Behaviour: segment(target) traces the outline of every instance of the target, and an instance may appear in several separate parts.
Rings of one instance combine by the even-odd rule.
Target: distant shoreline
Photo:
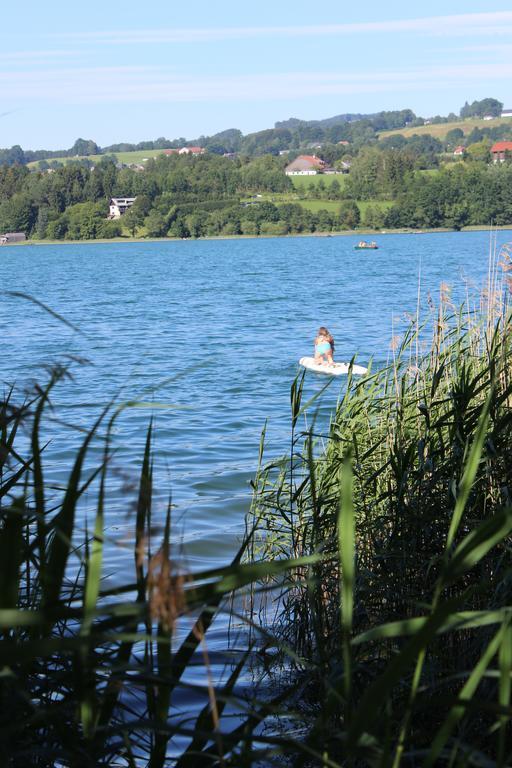
[[[133,237],[102,238],[86,240],[28,240],[21,242],[4,244],[0,246],[0,253],[3,248],[28,246],[79,245],[85,244],[132,243],[167,242],[200,241],[263,239],[270,239],[277,238],[282,239],[300,237],[323,237],[370,236],[374,237],[390,234],[429,234],[453,232],[489,231],[491,227],[487,226],[472,225],[458,230],[451,228],[438,228],[410,229],[406,228],[379,230],[349,230],[337,232],[324,232],[292,233],[285,235],[228,235],[208,236],[196,238],[177,238],[163,237],[159,238]],[[512,230],[512,224],[493,227],[493,231]]]

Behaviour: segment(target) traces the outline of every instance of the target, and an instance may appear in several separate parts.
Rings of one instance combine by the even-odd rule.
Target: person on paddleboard
[[[334,339],[326,327],[321,326],[315,339],[314,359],[316,363],[321,364],[327,363],[329,366],[334,364],[333,356],[334,350]]]

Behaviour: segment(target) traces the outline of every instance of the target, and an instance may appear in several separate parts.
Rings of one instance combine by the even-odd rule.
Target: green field
[[[335,179],[339,184],[341,189],[343,189],[345,185],[347,176],[344,174],[329,175],[319,174],[321,175],[307,176],[294,176],[290,177],[293,185],[295,189],[300,192],[312,186],[317,186],[320,178],[326,187],[330,187]]]
[[[512,131],[512,118],[496,118],[492,120],[485,120],[481,118],[471,118],[469,119],[456,121],[449,123],[433,124],[386,131],[379,134],[379,140],[393,135],[400,134],[409,139],[412,135],[430,135],[441,140],[445,138],[447,133],[456,128],[460,128],[466,136],[475,128],[492,128],[506,124],[510,126]]]
[[[115,156],[118,161],[127,164],[138,164],[162,154],[164,150],[139,150],[127,152],[117,152],[107,153],[107,156]],[[56,161],[65,164],[75,161],[87,159],[93,162],[100,162],[105,155],[92,155],[88,156],[58,157],[48,158],[46,162],[50,163]],[[40,161],[37,161],[27,164],[27,167],[32,168],[38,167]]]
[[[305,200],[295,201],[304,208],[316,214],[320,210],[326,210],[331,213],[338,213],[342,200],[331,200],[313,199],[311,200]],[[389,209],[394,204],[390,201],[374,200],[368,201],[356,201],[362,217],[364,215],[368,206],[378,207],[385,210]]]

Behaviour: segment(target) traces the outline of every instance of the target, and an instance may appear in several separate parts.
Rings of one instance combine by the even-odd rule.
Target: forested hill
[[[415,115],[411,108],[366,114],[343,113],[329,118],[316,120],[303,120],[293,118],[275,123],[274,127],[245,135],[236,128],[227,129],[212,136],[200,136],[192,140],[182,137],[170,140],[164,137],[149,141],[142,141],[136,144],[123,142],[100,148],[94,140],[77,139],[71,148],[60,150],[25,150],[18,145],[0,150],[0,165],[22,165],[38,161],[59,158],[91,157],[103,154],[137,151],[149,151],[180,148],[187,145],[201,147],[213,154],[239,154],[251,157],[312,149],[323,143],[336,143],[347,141],[356,146],[377,140],[380,133],[390,130],[408,129],[429,124],[449,123],[458,120],[454,112],[445,117],[438,115],[427,120]],[[495,98],[487,98],[471,103],[466,102],[460,110],[459,116],[463,119],[479,117],[498,117],[501,113],[504,104]]]
[[[101,148],[94,140],[77,139],[71,148],[60,150],[24,150],[18,145],[0,150],[0,165],[28,164],[34,161],[93,156],[121,152],[173,149],[189,145],[204,147],[209,153],[220,154],[236,153],[254,157],[268,154],[305,149],[310,143],[349,141],[353,143],[375,139],[380,131],[396,129],[425,122],[420,118],[416,118],[412,110],[406,110],[381,112],[371,115],[355,115],[345,114],[317,121],[305,121],[294,118],[278,123],[272,128],[244,135],[236,128],[227,129],[212,136],[201,136],[192,140],[182,137],[171,140],[161,137],[155,140],[134,143],[121,142]]]
[[[412,142],[400,150],[380,145],[362,148],[352,160],[350,173],[291,178],[284,173],[287,158],[268,156],[257,158],[230,158],[208,153],[199,156],[161,155],[149,161],[143,171],[120,166],[106,156],[91,169],[75,162],[50,172],[30,172],[24,165],[0,167],[0,232],[22,231],[34,239],[73,240],[137,236],[177,238],[236,235],[282,235],[298,233],[335,232],[359,228],[461,228],[468,225],[512,225],[512,159],[494,165],[484,142],[466,159],[442,163],[427,142]],[[131,208],[118,220],[109,220],[109,199],[114,196],[137,198]]]

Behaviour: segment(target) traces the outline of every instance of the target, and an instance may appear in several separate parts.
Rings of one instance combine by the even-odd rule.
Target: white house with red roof
[[[508,156],[512,157],[512,141],[499,141],[492,146],[490,150],[494,163],[503,162],[507,159],[507,152]]]
[[[182,147],[179,151],[180,155],[190,154],[195,155],[203,155],[206,151],[204,147],[195,146],[187,147]]]
[[[326,163],[315,155],[300,155],[287,166],[285,170],[286,175],[315,175],[326,167]]]
[[[462,156],[465,154],[466,150],[466,148],[464,146],[460,145],[454,149],[453,154],[455,156]]]

